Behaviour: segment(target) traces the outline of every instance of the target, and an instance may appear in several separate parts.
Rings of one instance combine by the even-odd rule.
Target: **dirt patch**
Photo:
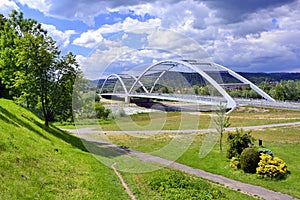
[[[239,107],[235,110],[238,112],[249,113],[267,113],[271,111],[268,109],[263,108],[259,108],[243,107]]]

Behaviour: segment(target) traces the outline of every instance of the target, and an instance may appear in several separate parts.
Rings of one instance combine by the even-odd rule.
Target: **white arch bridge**
[[[137,76],[130,74],[112,74],[107,76],[100,87],[99,94],[104,98],[110,98],[121,99],[129,103],[133,99],[137,98],[150,100],[154,99],[184,102],[213,106],[219,105],[221,103],[226,104],[228,110],[233,109],[238,105],[243,104],[251,104],[251,101],[243,99],[235,99],[226,92],[225,88],[235,88],[243,86],[248,86],[262,97],[263,101],[268,102],[275,102],[275,100],[247,79],[227,68],[218,64],[211,62],[204,62],[197,60],[164,60],[155,63],[149,66]],[[188,91],[188,84],[191,91],[192,87],[186,81],[182,76],[178,75],[183,73],[198,74],[205,83],[210,86],[210,94],[200,95]],[[182,88],[170,93],[157,88],[164,85],[171,85],[175,88]],[[224,83],[221,77],[224,73],[234,78],[229,79],[235,81],[229,82]],[[169,84],[164,78],[164,77],[168,77]],[[181,91],[185,89],[185,93]]]

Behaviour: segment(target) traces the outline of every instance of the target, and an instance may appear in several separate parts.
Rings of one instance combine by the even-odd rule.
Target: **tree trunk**
[[[220,152],[222,152],[222,139],[223,133],[221,133],[220,136],[220,142],[219,140],[220,146]]]

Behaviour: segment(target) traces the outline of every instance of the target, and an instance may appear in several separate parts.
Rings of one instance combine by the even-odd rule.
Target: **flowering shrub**
[[[277,157],[272,157],[271,155],[262,153],[260,157],[261,159],[259,163],[258,162],[258,167],[256,168],[256,172],[259,178],[284,178],[287,174],[288,172],[286,163],[284,161]]]
[[[232,157],[230,161],[230,166],[231,168],[240,169],[241,165],[240,167],[240,163],[239,158],[235,157]]]

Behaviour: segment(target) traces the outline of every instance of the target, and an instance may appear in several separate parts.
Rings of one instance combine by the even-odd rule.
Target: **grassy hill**
[[[100,163],[90,154],[85,151],[84,147],[79,139],[54,127],[45,127],[42,120],[26,109],[19,106],[8,100],[0,99],[0,199],[128,199],[127,195],[119,182],[118,178],[113,171]]]
[[[26,109],[19,106],[8,100],[0,99],[0,200],[15,199],[108,199],[129,199],[113,170],[105,166],[93,157],[93,155],[86,151],[80,139],[54,127],[47,127],[43,125],[43,121]],[[179,172],[173,169],[167,168],[147,173],[122,173],[126,182],[138,199],[184,199],[192,199],[196,196],[203,198],[214,199],[253,199],[253,197],[231,190],[220,185],[214,184],[206,180]],[[172,184],[182,179],[186,180],[186,188],[182,188],[181,184]],[[162,191],[158,188],[162,186],[171,188]]]

